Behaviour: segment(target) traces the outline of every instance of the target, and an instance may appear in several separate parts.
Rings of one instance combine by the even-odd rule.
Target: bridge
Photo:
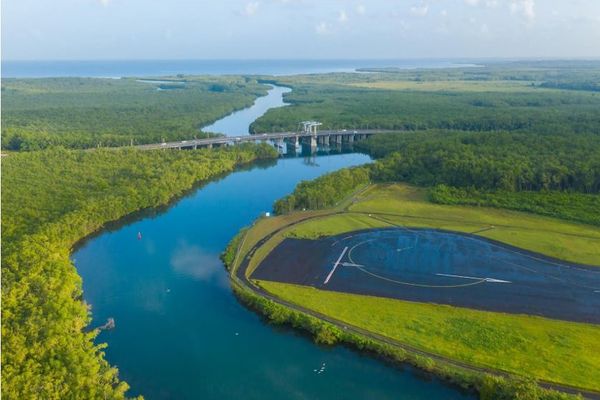
[[[282,146],[286,142],[297,147],[302,143],[310,145],[311,149],[316,149],[318,145],[327,146],[333,146],[352,143],[357,140],[361,140],[375,134],[393,132],[388,130],[371,129],[351,130],[344,129],[340,130],[330,130],[318,131],[317,128],[321,124],[315,121],[305,121],[301,123],[302,129],[296,132],[285,132],[267,133],[238,136],[223,136],[207,138],[158,143],[133,146],[139,149],[145,150],[168,149],[189,149],[208,148],[232,145],[249,142],[271,142],[277,146]]]

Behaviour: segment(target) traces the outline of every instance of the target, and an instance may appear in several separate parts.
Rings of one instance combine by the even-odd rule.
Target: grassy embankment
[[[532,214],[491,208],[432,204],[426,200],[426,190],[402,184],[393,185],[380,185],[366,193],[348,208],[349,213],[315,221],[297,226],[287,234],[298,237],[313,238],[377,226],[384,226],[394,224],[406,226],[436,228],[470,233],[494,227],[476,234],[481,236],[553,257],[576,263],[596,265],[600,266],[600,228]],[[376,220],[363,213],[380,214]],[[391,223],[386,224],[382,219]]]
[[[367,330],[376,332],[423,350],[479,366],[511,372],[522,376],[591,389],[600,390],[599,349],[600,326],[565,322],[535,317],[478,311],[461,308],[320,291],[313,288],[261,281],[259,285],[280,298]],[[577,262],[600,265],[600,252],[597,245],[600,241],[600,228],[506,210],[437,205],[427,202],[424,190],[400,184],[371,187],[346,203],[347,213],[327,216],[327,211],[319,211],[322,217],[284,229],[259,248],[253,256],[248,269],[250,273],[271,250],[287,236],[312,238],[372,227],[389,226],[384,220],[401,225],[438,228],[466,232],[474,232],[494,225],[493,229],[478,233],[483,236],[559,258]],[[285,216],[261,220],[249,232],[242,253],[266,234],[308,215],[308,213],[294,213]],[[377,218],[368,217],[368,212]]]

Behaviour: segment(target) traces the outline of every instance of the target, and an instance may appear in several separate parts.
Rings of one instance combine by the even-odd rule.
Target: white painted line
[[[325,279],[324,284],[327,284],[331,278],[341,260],[348,249],[347,245],[343,250],[338,259],[335,263],[332,269]]]
[[[339,264],[343,266],[360,267],[364,267],[364,265],[361,265],[349,262],[343,262]]]
[[[504,280],[502,280],[491,278],[485,278],[486,283],[487,282],[494,283],[512,283],[512,282]]]
[[[509,281],[491,278],[487,278],[475,277],[456,275],[439,273],[435,275],[449,277],[466,279],[477,280],[481,280],[492,283],[512,283]]]
[[[400,252],[414,248],[413,247],[412,245],[411,247],[399,248],[398,247],[396,251],[399,252]]]

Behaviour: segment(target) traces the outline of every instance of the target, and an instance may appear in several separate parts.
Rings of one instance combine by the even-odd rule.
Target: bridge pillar
[[[208,149],[212,149],[213,147],[213,146],[210,142],[207,146]]]
[[[311,150],[317,148],[317,136],[314,135],[310,137],[310,144]]]
[[[336,135],[335,138],[336,143],[338,144],[342,144],[343,138],[343,136],[341,135]]]
[[[352,135],[348,135],[348,141],[349,143],[353,143],[355,138],[354,135],[350,134]]]
[[[328,135],[323,137],[323,142],[324,146],[325,146],[329,147],[330,143],[330,136]]]

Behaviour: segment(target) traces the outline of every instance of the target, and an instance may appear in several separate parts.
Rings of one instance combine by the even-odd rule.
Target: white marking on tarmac
[[[324,284],[327,284],[331,278],[341,260],[348,249],[347,245],[343,250],[339,257],[335,263],[332,269],[325,279]]]
[[[351,236],[348,236],[334,242],[331,246],[332,247],[333,247],[339,243],[340,242],[348,239],[353,237],[353,235],[349,235]]]
[[[449,277],[466,279],[477,280],[481,280],[492,283],[513,283],[509,281],[492,278],[488,278],[474,277],[457,275],[438,273],[435,275]]]
[[[402,248],[397,248],[397,250],[395,251],[400,252],[406,250],[412,249],[414,247],[412,246],[408,247]]]
[[[360,267],[364,267],[364,265],[361,265],[349,262],[343,262],[339,264],[343,266]]]

